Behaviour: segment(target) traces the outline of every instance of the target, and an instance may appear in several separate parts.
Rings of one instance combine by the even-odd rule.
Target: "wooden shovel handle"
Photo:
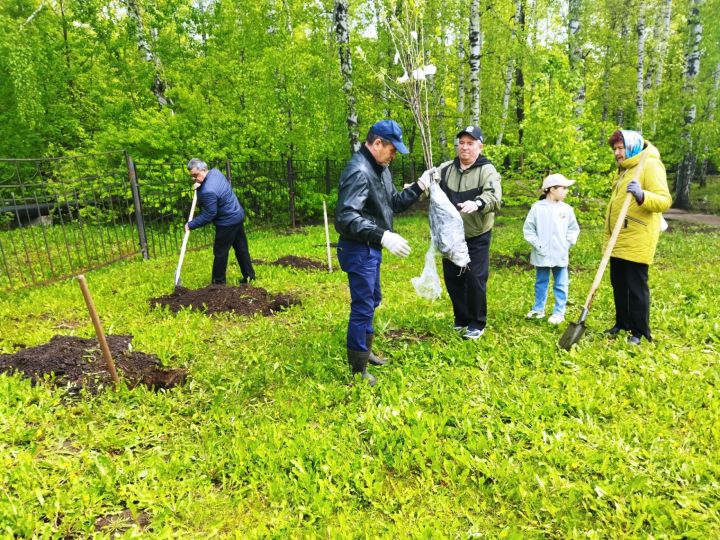
[[[175,286],[179,285],[180,277],[180,273],[184,258],[189,238],[190,231],[189,230],[185,232],[183,240],[178,264],[175,275]],[[197,200],[197,191],[193,191],[193,197],[188,222],[192,220],[196,206]]]
[[[624,201],[609,240],[585,303],[581,319],[584,320],[585,316],[591,307],[594,296],[601,283],[602,278],[621,230],[633,197],[632,193],[628,192],[625,197]],[[642,155],[636,171],[633,180],[640,180],[643,171],[646,156]]]

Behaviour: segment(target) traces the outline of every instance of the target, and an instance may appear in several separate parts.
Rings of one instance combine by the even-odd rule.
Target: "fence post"
[[[232,168],[231,161],[226,159],[225,164],[226,177],[228,181],[232,186]]]
[[[330,175],[330,160],[327,156],[325,159],[325,193],[326,195],[330,194],[331,189],[330,180],[331,182]]]
[[[135,214],[141,251],[144,259],[149,259],[148,248],[141,201],[137,179],[137,174],[134,162],[128,152],[124,151],[125,159],[128,171],[128,177],[132,191]]]
[[[289,156],[287,162],[287,174],[289,194],[289,209],[291,218],[291,222],[292,228],[296,227],[295,195],[295,172],[293,168],[292,161],[292,156]]]

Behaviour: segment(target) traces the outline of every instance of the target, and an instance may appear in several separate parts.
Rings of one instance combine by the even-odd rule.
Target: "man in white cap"
[[[406,257],[410,252],[410,246],[404,238],[393,231],[393,215],[410,207],[429,185],[429,173],[399,193],[394,186],[388,166],[399,152],[403,154],[410,153],[402,141],[402,131],[399,125],[391,120],[382,120],[372,126],[360,151],[354,154],[341,174],[335,220],[335,227],[340,236],[337,252],[341,268],[347,273],[351,297],[351,308],[347,331],[347,357],[352,373],[359,373],[373,386],[376,382],[375,377],[367,371],[367,364],[382,365],[386,362],[373,354],[371,349],[374,336],[373,320],[375,310],[381,301],[380,268],[383,247],[395,256]]]
[[[464,339],[479,339],[484,333],[487,320],[487,282],[489,274],[489,250],[495,213],[500,208],[502,195],[500,175],[493,164],[481,154],[483,147],[483,134],[478,126],[468,126],[457,134],[457,158],[440,165],[440,187],[460,212],[463,221],[465,236],[471,261],[466,269],[458,267],[448,259],[443,259],[444,281],[453,306],[455,331],[462,332]]]

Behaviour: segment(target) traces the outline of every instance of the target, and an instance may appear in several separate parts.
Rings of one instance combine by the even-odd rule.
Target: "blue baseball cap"
[[[409,154],[409,151],[402,141],[402,131],[399,125],[394,120],[383,120],[377,122],[371,127],[370,131],[380,137],[391,142],[398,152],[402,154]]]

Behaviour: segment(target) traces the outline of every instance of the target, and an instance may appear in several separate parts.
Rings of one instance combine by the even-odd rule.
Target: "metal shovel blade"
[[[586,329],[584,321],[576,323],[570,323],[570,324],[561,337],[559,341],[559,346],[566,351],[570,351],[573,345],[579,341],[583,335]]]

